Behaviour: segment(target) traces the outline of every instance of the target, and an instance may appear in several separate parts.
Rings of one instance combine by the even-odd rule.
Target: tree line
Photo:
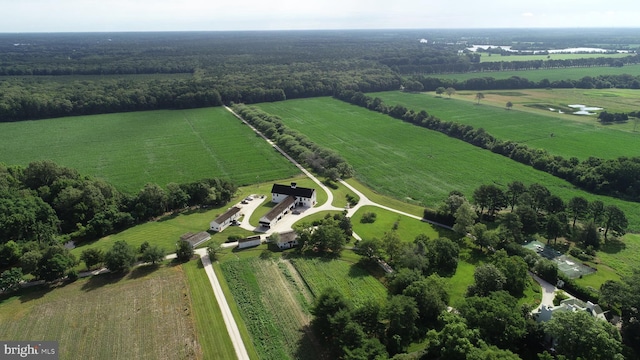
[[[76,260],[61,244],[69,240],[80,241],[100,238],[162,215],[169,211],[181,210],[191,206],[218,206],[228,202],[238,188],[230,182],[222,179],[213,178],[183,184],[171,183],[164,188],[152,183],[147,184],[136,194],[126,194],[102,180],[80,175],[76,170],[60,166],[50,161],[37,161],[25,167],[0,165],[0,269],[21,268],[24,273],[30,273],[41,279],[54,280],[75,265]]]
[[[299,162],[308,166],[316,172],[333,180],[340,178],[347,178],[353,176],[353,168],[337,153],[329,149],[324,148],[309,140],[305,135],[298,132],[285,126],[281,119],[277,117],[264,112],[256,108],[247,106],[243,104],[235,104],[231,107],[236,113],[266,136],[272,140],[288,154]]]
[[[578,187],[590,192],[619,198],[632,201],[640,201],[640,157],[620,157],[616,159],[603,159],[592,157],[582,161],[574,157],[566,159],[561,156],[549,154],[545,149],[534,149],[510,140],[504,141],[494,137],[482,128],[474,128],[470,125],[466,125],[455,122],[441,120],[423,110],[416,112],[401,105],[388,106],[379,98],[373,98],[362,93],[349,90],[336,92],[335,98],[372,110],[376,111],[413,124],[443,133],[449,136],[488,150],[563,179]]]

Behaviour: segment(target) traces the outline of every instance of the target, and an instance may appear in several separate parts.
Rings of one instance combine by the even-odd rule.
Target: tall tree
[[[455,221],[453,228],[456,232],[464,236],[469,233],[477,218],[477,214],[469,203],[466,201],[459,206],[454,215]]]
[[[509,182],[507,190],[505,195],[507,200],[507,203],[510,207],[513,213],[514,208],[519,202],[520,195],[521,195],[527,191],[526,186],[522,182],[518,181],[514,181],[510,183]]]
[[[545,330],[552,336],[556,343],[555,348],[558,353],[565,356],[569,359],[618,360],[623,360],[620,332],[616,328],[607,322],[597,319],[585,311],[577,311],[575,312],[556,312],[550,320],[544,324]]]
[[[548,240],[549,242],[552,237],[555,243],[558,237],[563,235],[563,229],[564,227],[562,223],[559,219],[555,214],[552,214],[547,217],[546,231]]]
[[[477,92],[475,96],[476,101],[477,99],[477,103],[479,106],[480,101],[485,98],[484,94],[481,92]]]
[[[589,209],[589,203],[585,198],[577,196],[571,199],[568,204],[568,209],[572,216],[572,229],[575,229],[575,225],[577,220],[582,220],[587,213]]]
[[[605,208],[604,215],[604,237],[606,242],[608,233],[611,229],[615,236],[621,236],[625,234],[626,229],[628,225],[628,221],[624,212],[614,205],[610,205]]]
[[[402,351],[416,339],[418,332],[417,321],[419,317],[419,311],[415,300],[410,297],[402,295],[395,295],[390,298],[387,309],[387,315],[389,322],[387,333],[388,342],[393,345],[389,348],[391,353],[397,353]]]
[[[104,258],[105,266],[111,271],[116,273],[120,273],[128,271],[134,264],[136,259],[135,254],[135,249],[123,240],[119,240],[114,243],[111,249],[107,251]]]
[[[603,202],[598,200],[596,200],[590,203],[589,204],[589,213],[591,216],[592,220],[595,224],[599,224],[601,220],[604,213],[605,208]]]
[[[456,91],[453,87],[449,87],[445,89],[445,93],[449,96],[449,98],[456,93]]]

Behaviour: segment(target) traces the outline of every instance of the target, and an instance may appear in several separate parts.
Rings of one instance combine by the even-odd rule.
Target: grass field
[[[358,265],[346,261],[321,258],[291,258],[291,262],[302,277],[314,296],[319,296],[327,287],[333,287],[342,293],[353,305],[357,306],[370,299],[377,301],[382,305],[385,301],[387,296],[386,288],[374,277]]]
[[[182,265],[183,270],[187,277],[190,293],[190,297],[197,333],[198,342],[201,347],[203,359],[232,359],[236,357],[235,350],[232,343],[225,326],[224,320],[211,286],[210,282],[200,260],[188,262]]]
[[[610,58],[623,58],[631,55],[629,54],[622,53],[608,54],[599,53],[579,54],[575,53],[567,54],[531,55],[517,55],[503,56],[494,54],[490,56],[486,53],[481,53],[480,62],[501,62],[525,61],[544,60],[542,61],[551,60],[569,60],[593,58],[599,58],[603,57]]]
[[[410,243],[420,234],[424,234],[433,239],[440,237],[450,237],[448,231],[436,227],[428,223],[398,214],[378,207],[370,206],[364,206],[356,212],[352,218],[353,230],[363,239],[382,238],[384,233],[392,231],[393,227],[397,222],[397,233],[401,240]],[[376,219],[374,223],[361,223],[362,215],[367,212],[372,212],[376,214]]]
[[[151,271],[142,267],[121,279],[104,276],[82,279],[54,290],[29,289],[8,298],[2,297],[0,301],[0,339],[58,340],[60,359],[186,359],[201,358],[202,354],[195,327],[187,282],[180,265]]]
[[[525,106],[533,104],[539,104],[546,108],[558,108],[572,104],[581,104],[602,107],[611,112],[628,112],[638,108],[640,91],[636,90],[598,90],[559,89],[551,90],[484,91],[485,99],[478,105],[475,100],[475,92],[461,92],[451,98],[437,96],[433,93],[420,93],[386,92],[370,94],[370,96],[379,97],[388,105],[400,104],[416,111],[424,110],[444,121],[453,121],[479,128],[483,128],[498,139],[515,141],[533,148],[542,148],[554,155],[559,155],[568,159],[574,157],[583,160],[591,156],[602,158],[616,158],[622,156],[637,156],[640,152],[640,132],[633,132],[634,121],[621,125],[602,126],[595,116],[579,116],[554,112]],[[511,101],[514,105],[513,110],[505,110],[506,101]]]
[[[451,138],[439,133],[422,128],[330,98],[315,98],[258,105],[263,110],[281,117],[286,125],[307,135],[312,141],[337,151],[354,167],[358,180],[383,194],[390,195],[398,199],[412,198],[411,203],[436,207],[453,190],[461,191],[469,197],[479,185],[492,183],[506,188],[507,184],[516,180],[529,184],[536,182],[544,185],[553,193],[568,201],[571,197],[582,196],[591,201],[599,199],[605,203],[618,205],[628,216],[631,229],[640,229],[640,217],[636,214],[637,204],[590,194],[576,189],[567,182],[504,157]]]
[[[61,165],[78,169],[80,173],[105,179],[121,190],[136,194],[146,183],[151,182],[164,186],[170,182],[184,183],[205,178],[220,177],[228,179],[239,185],[244,185],[292,176],[300,172],[294,166],[223,108],[205,108],[199,109],[172,111],[168,110],[71,117],[34,121],[26,121],[0,124],[0,162],[10,165],[25,165],[32,161],[50,159]]]
[[[243,319],[251,335],[252,341],[260,359],[318,359],[323,352],[313,334],[308,327],[311,317],[309,310],[313,298],[302,281],[288,262],[279,260],[265,260],[254,257],[235,261],[225,261],[221,266],[224,276]]]
[[[636,76],[640,75],[640,65],[630,65],[622,67],[600,67],[568,68],[536,70],[509,71],[464,73],[454,74],[429,74],[426,76],[445,79],[466,80],[471,78],[492,77],[496,79],[505,79],[516,76],[537,82],[541,80],[546,79],[553,81],[570,79],[575,80],[580,79],[586,76],[611,75],[615,75],[628,74]]]

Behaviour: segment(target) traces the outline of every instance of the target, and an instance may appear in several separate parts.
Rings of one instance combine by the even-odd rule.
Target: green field
[[[36,288],[21,291],[13,296],[0,298],[0,339],[55,340],[59,342],[60,359],[190,359],[202,357],[201,345],[197,336],[187,282],[180,266],[150,270],[145,267],[139,268],[121,279],[108,276],[100,276],[82,279],[63,287],[47,290]]]
[[[0,123],[0,162],[10,165],[26,165],[32,161],[50,159],[61,165],[75,168],[82,174],[103,178],[121,190],[136,194],[146,183],[151,182],[164,186],[170,182],[184,183],[205,178],[220,177],[228,179],[239,185],[244,185],[289,177],[300,172],[270,146],[223,108],[198,109],[174,111],[168,110],[71,117],[45,120],[8,123]]]
[[[540,55],[512,55],[504,56],[493,54],[490,56],[486,53],[481,53],[480,62],[501,62],[499,61],[507,62],[519,61],[550,60],[569,60],[593,58],[599,58],[603,57],[610,58],[623,58],[631,55],[623,53],[609,54],[598,53],[580,54],[576,53]]]
[[[363,206],[352,217],[353,230],[363,239],[382,238],[384,233],[392,230],[395,224],[397,224],[397,233],[401,240],[407,242],[412,243],[417,235],[424,234],[433,239],[440,237],[450,237],[450,232],[434,226],[428,223],[398,214],[378,207],[370,206]],[[372,212],[376,214],[376,219],[374,223],[361,223],[360,221],[364,212]]]
[[[305,134],[313,141],[338,152],[355,168],[357,179],[379,192],[401,199],[410,198],[420,204],[435,207],[453,190],[459,190],[469,197],[480,184],[496,184],[505,188],[508,183],[516,180],[528,184],[536,182],[544,185],[553,193],[568,201],[571,197],[582,196],[591,201],[599,198],[606,204],[615,204],[625,211],[630,223],[630,229],[640,229],[640,218],[637,214],[637,204],[595,195],[576,189],[567,182],[509,159],[439,133],[422,128],[330,98],[316,98],[258,105],[262,110],[281,117],[286,125]]]
[[[225,326],[224,320],[211,286],[209,279],[200,261],[201,260],[188,262],[182,265],[187,278],[190,291],[190,297],[197,333],[198,342],[202,348],[203,359],[232,359],[236,357],[235,350]]]
[[[547,107],[557,108],[571,104],[582,104],[601,107],[612,112],[625,112],[634,111],[638,106],[639,90],[602,90],[558,89],[553,90],[485,91],[485,99],[478,105],[474,100],[476,92],[463,92],[450,98],[441,97],[431,93],[419,93],[387,92],[368,94],[373,97],[379,97],[389,106],[399,104],[416,111],[424,110],[444,121],[453,121],[479,128],[484,128],[488,133],[501,140],[512,140],[532,147],[545,149],[553,155],[560,155],[567,159],[574,157],[583,160],[591,156],[608,159],[624,156],[637,156],[640,152],[640,132],[626,131],[618,125],[604,126],[600,124],[595,116],[583,116],[553,113],[547,110],[541,110],[525,106],[533,104],[543,104]],[[511,101],[514,105],[513,110],[505,110],[506,101]],[[632,127],[634,121],[630,121],[625,127]]]
[[[444,79],[465,80],[472,78],[491,77],[498,79],[505,79],[516,76],[537,82],[544,79],[552,81],[565,80],[570,79],[575,80],[580,79],[586,76],[611,75],[615,75],[628,74],[636,76],[640,75],[640,65],[630,65],[622,67],[595,67],[573,68],[548,69],[540,70],[505,71],[495,72],[479,72],[451,74],[429,74],[426,76]]]
[[[225,261],[220,265],[233,297],[226,300],[236,302],[242,318],[248,329],[254,346],[260,359],[319,359],[323,353],[314,334],[308,328],[311,318],[309,311],[313,298],[293,268],[288,262],[280,260],[265,260],[255,257]]]
[[[327,287],[333,287],[339,291],[357,307],[359,305],[370,299],[378,302],[382,305],[385,301],[387,294],[386,288],[374,277],[370,275],[367,271],[356,264],[340,260],[334,260],[322,258],[292,258],[291,262],[294,266],[314,296],[319,296]]]

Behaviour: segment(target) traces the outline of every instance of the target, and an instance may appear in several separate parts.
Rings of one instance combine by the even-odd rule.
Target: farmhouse
[[[292,248],[298,245],[297,234],[296,232],[292,230],[292,231],[283,232],[279,234],[279,236],[278,240],[276,244],[281,250]]]
[[[259,220],[260,225],[264,227],[269,228],[273,226],[287,214],[297,206],[306,207],[313,207],[316,203],[316,190],[311,188],[297,187],[297,183],[291,183],[290,186],[278,184],[274,184],[272,188],[272,202],[278,204]]]
[[[183,235],[179,238],[183,241],[186,241],[190,243],[192,247],[196,248],[195,247],[208,240],[211,239],[211,235],[208,233],[203,231],[195,234],[190,232]]]
[[[210,230],[218,232],[221,232],[232,223],[238,219],[241,215],[239,207],[235,206],[219,216],[214,220],[210,224]]]
[[[242,239],[238,241],[238,249],[240,249],[257,246],[261,244],[261,236],[259,235],[253,235],[255,236],[250,236],[246,238]]]

